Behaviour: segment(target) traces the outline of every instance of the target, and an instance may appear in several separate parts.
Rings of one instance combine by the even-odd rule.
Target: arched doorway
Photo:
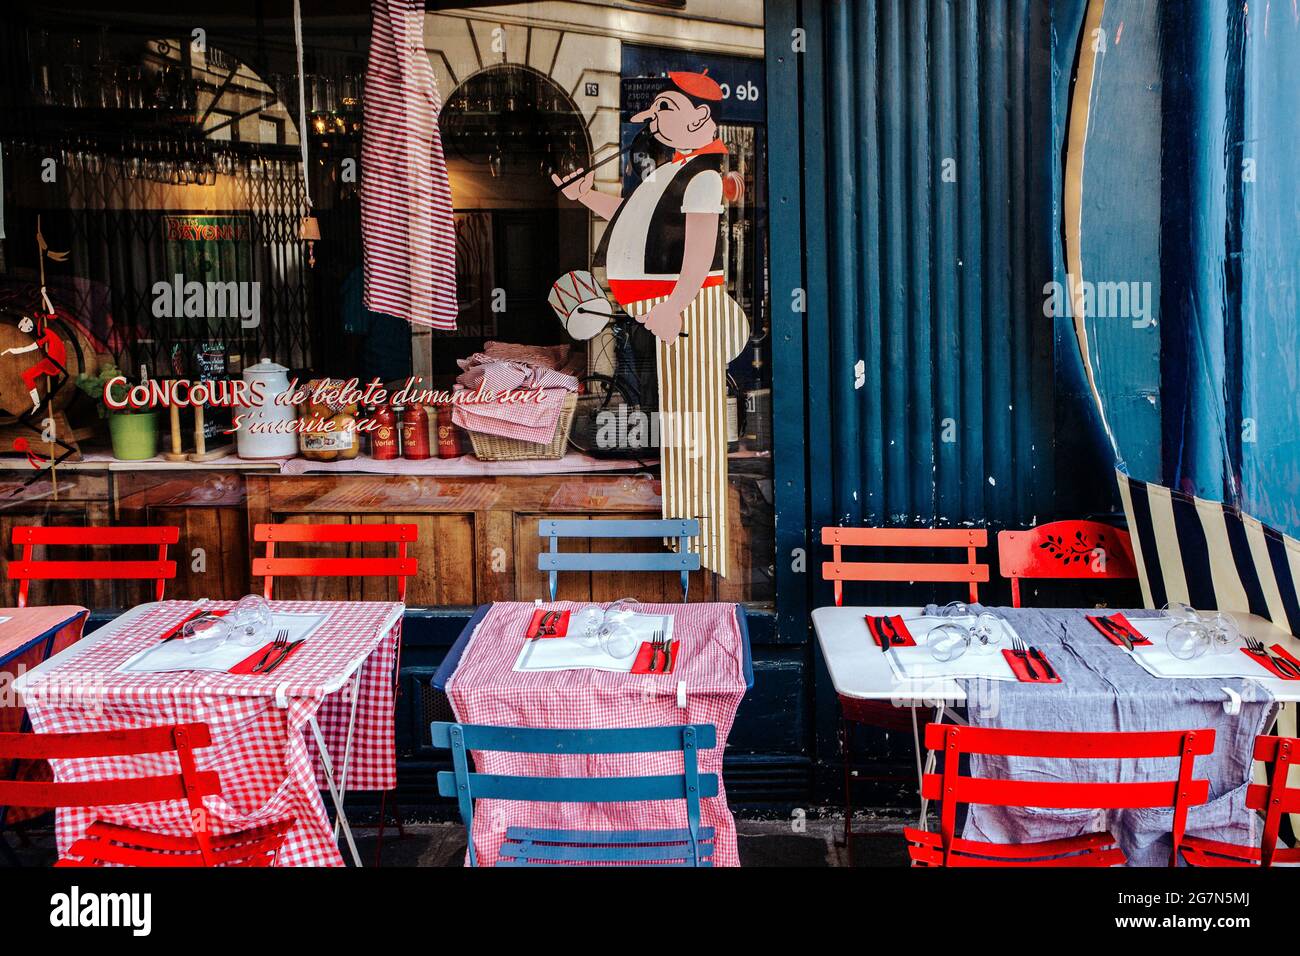
[[[455,89],[443,108],[440,125],[453,196],[457,228],[460,314],[457,337],[482,341],[489,338],[529,344],[548,344],[568,341],[545,301],[553,281],[565,272],[589,266],[588,213],[583,209],[563,201],[551,183],[551,175],[589,164],[590,143],[584,117],[565,91],[537,70],[514,64],[499,64],[472,75]],[[449,349],[434,355],[435,366],[452,358]]]

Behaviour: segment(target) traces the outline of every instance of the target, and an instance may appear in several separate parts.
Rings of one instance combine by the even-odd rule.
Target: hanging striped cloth
[[[1128,522],[1144,600],[1148,607],[1159,608],[1172,601],[1184,602],[1197,609],[1245,612],[1262,617],[1300,636],[1300,542],[1229,506],[1137,480],[1117,471],[1116,475]]]
[[[367,308],[437,329],[455,329],[457,313],[455,239],[451,196],[438,125],[441,103],[423,40],[424,0],[372,0],[373,26],[366,79],[361,167],[361,206],[364,261],[364,301]]]

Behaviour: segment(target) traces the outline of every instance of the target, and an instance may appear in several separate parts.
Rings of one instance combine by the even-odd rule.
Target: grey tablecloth
[[[1217,738],[1212,756],[1196,758],[1196,777],[1210,781],[1210,803],[1190,810],[1186,832],[1248,845],[1258,841],[1257,816],[1244,807],[1245,790],[1251,774],[1253,739],[1270,727],[1277,711],[1273,696],[1254,681],[1237,678],[1193,679],[1157,679],[1103,637],[1084,617],[1093,612],[1074,609],[988,608],[1010,622],[1020,637],[1042,650],[1063,679],[1056,685],[990,681],[965,681],[970,725],[1044,730],[1123,731],[1214,728]],[[967,839],[1022,843],[1068,836],[1109,828],[1133,866],[1169,865],[1171,810],[1077,811],[972,806],[963,832]],[[1054,780],[1132,781],[1176,779],[1176,760],[1059,760],[974,756],[971,771],[976,776]],[[1241,696],[1240,713],[1230,716],[1225,710],[1228,687]],[[1149,610],[1124,611],[1132,619],[1159,614]]]

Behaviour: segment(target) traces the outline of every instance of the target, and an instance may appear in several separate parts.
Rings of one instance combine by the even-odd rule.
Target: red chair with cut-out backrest
[[[928,583],[968,583],[970,602],[978,602],[978,584],[989,582],[989,566],[976,561],[976,549],[987,546],[987,531],[983,529],[943,529],[823,527],[822,543],[833,548],[832,560],[822,564],[823,579],[833,581],[836,607],[842,605],[844,581]],[[966,562],[921,563],[909,562],[847,562],[843,560],[842,548],[847,546],[884,547],[918,549],[965,549]]]
[[[406,578],[418,572],[418,562],[408,555],[408,546],[418,541],[418,526],[414,524],[356,524],[336,523],[316,524],[296,523],[292,524],[255,524],[254,541],[266,544],[264,557],[253,560],[253,575],[265,577],[264,594],[268,601],[272,597],[274,578],[279,577],[397,577],[397,600],[405,602]],[[280,557],[274,552],[277,543],[397,544],[397,557]]]
[[[209,818],[202,799],[222,792],[217,773],[198,769],[193,751],[213,745],[207,724],[196,723],[125,730],[78,733],[0,733],[0,758],[32,760],[65,760],[175,753],[178,771],[147,776],[61,782],[0,780],[0,805],[53,808],[96,807],[187,801],[190,835],[161,834],[125,825],[96,821],[72,844],[57,866],[84,867],[116,865],[162,867],[271,866],[294,820],[286,819],[245,831],[214,836],[201,826]]]
[[[8,564],[8,578],[19,581],[18,607],[26,607],[31,580],[155,580],[155,600],[163,600],[166,581],[176,577],[176,563],[167,558],[168,546],[179,542],[179,528],[174,526],[142,527],[118,526],[114,527],[20,526],[13,529],[12,542],[21,547],[21,558]],[[119,546],[124,545],[157,546],[156,560],[34,560],[34,547],[42,546]]]
[[[1300,758],[1300,739],[1295,738],[1261,735],[1255,741],[1254,758],[1270,765],[1271,777],[1268,784],[1251,784],[1247,789],[1246,808],[1262,812],[1264,816],[1261,844],[1257,846],[1245,846],[1193,836],[1185,837],[1182,846],[1183,857],[1191,866],[1210,867],[1268,867],[1276,863],[1300,863],[1300,848],[1277,847],[1282,815],[1300,812],[1300,788],[1288,787],[1289,770]]]
[[[1012,607],[1021,607],[1020,579],[1059,579],[1078,580],[1135,579],[1137,575],[1130,536],[1127,531],[1098,522],[1082,520],[1064,520],[1041,525],[1022,531],[1002,531],[997,536],[1000,574],[1011,581]]]
[[[1103,867],[1125,863],[1125,856],[1110,833],[1104,832],[1024,844],[999,844],[958,838],[955,833],[958,804],[1059,809],[1110,809],[1173,808],[1171,866],[1176,862],[1183,842],[1188,809],[1208,801],[1209,780],[1193,778],[1195,757],[1212,753],[1216,734],[1213,729],[1136,732],[1069,732],[967,727],[930,723],[925,730],[926,747],[942,752],[943,771],[923,776],[923,797],[941,801],[939,832],[907,828],[904,833],[912,863],[923,866],[986,866]],[[1170,780],[1114,782],[1072,782],[1055,780],[978,778],[961,774],[961,757],[970,754],[1049,758],[1060,760],[1148,760],[1177,757],[1177,774]]]
[[[272,598],[274,578],[279,577],[397,577],[397,600],[405,602],[408,578],[418,573],[418,561],[408,555],[408,546],[418,541],[418,526],[411,523],[388,524],[294,523],[290,524],[255,524],[254,540],[265,544],[265,556],[253,560],[253,575],[265,577],[264,594],[268,600]],[[397,557],[280,557],[274,552],[277,543],[397,544]],[[376,866],[380,861],[387,806],[387,792],[381,796],[377,841]],[[396,692],[400,693],[401,642],[399,638],[395,671]],[[394,807],[399,836],[404,832],[400,812]]]

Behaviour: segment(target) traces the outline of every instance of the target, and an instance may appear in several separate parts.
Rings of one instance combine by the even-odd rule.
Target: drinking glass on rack
[[[1200,657],[1207,653],[1216,642],[1211,629],[1206,624],[1200,621],[1185,620],[1173,625],[1166,634],[1166,646],[1170,653],[1179,660],[1192,660]]]
[[[931,629],[925,639],[925,643],[932,657],[937,661],[943,663],[953,661],[964,655],[973,642],[972,630],[957,624],[945,623]]]
[[[208,614],[204,614],[186,622],[181,629],[181,639],[186,650],[193,654],[204,654],[216,649],[225,644],[231,637],[232,629],[225,617]]]

